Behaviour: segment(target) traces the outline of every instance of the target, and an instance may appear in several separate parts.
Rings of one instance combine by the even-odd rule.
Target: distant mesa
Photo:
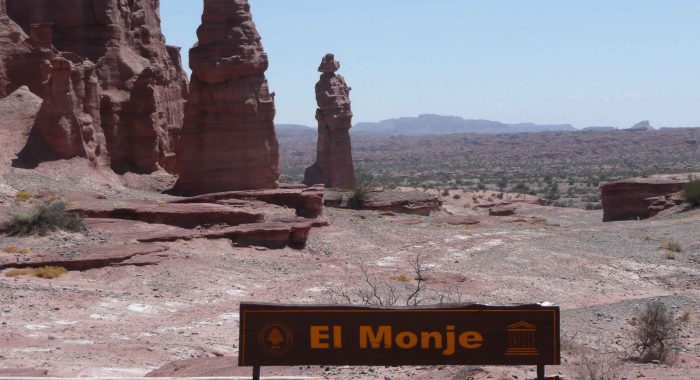
[[[548,131],[578,131],[571,124],[549,125],[542,125],[531,123],[506,124],[496,121],[466,119],[454,116],[444,116],[432,114],[426,114],[415,117],[404,117],[386,120],[374,123],[359,123],[354,126],[355,133],[372,133],[386,135],[405,135],[409,136],[422,135],[434,135],[468,133],[497,134],[518,133],[530,133]]]
[[[652,131],[656,129],[651,125],[650,121],[645,120],[638,123],[628,129],[628,130],[633,131]]]
[[[587,127],[582,129],[583,131],[596,132],[602,132],[617,131],[618,129],[617,127],[607,126],[590,126],[592,127]]]

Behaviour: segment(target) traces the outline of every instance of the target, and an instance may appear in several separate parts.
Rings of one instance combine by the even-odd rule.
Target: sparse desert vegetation
[[[249,361],[251,350],[283,362],[263,368],[262,378],[313,378],[339,380],[529,380],[538,377],[535,365],[489,365],[548,361],[545,375],[569,380],[700,379],[700,179],[700,148],[697,29],[698,5],[690,1],[540,2],[439,1],[367,2],[208,0],[188,1],[0,0],[0,379],[16,376],[35,378],[240,377],[252,372],[236,363]],[[243,304],[327,305],[329,334],[299,327],[300,318],[320,328],[323,318],[300,313],[252,326]],[[442,306],[429,325],[421,317],[395,324],[365,311],[338,317],[339,305],[416,309]],[[512,306],[483,323],[454,309],[456,305]],[[275,366],[293,361],[309,341],[311,361],[331,359],[332,365]],[[352,366],[337,361],[360,356],[385,360],[374,367]],[[422,361],[395,367],[397,352]],[[419,365],[441,356],[449,365]],[[400,114],[448,111],[456,116]],[[341,326],[351,318],[369,330]],[[291,119],[314,127],[279,125]],[[374,124],[362,122],[387,117],[399,117]],[[358,342],[363,355],[349,353]],[[463,116],[505,120],[465,120]]]
[[[8,220],[4,222],[3,226],[10,235],[38,235],[43,236],[53,231],[60,229],[68,231],[77,232],[85,229],[81,216],[66,212],[66,208],[67,202],[60,200],[48,200],[50,201],[37,203],[30,211],[24,212],[19,212],[11,214]]]
[[[46,267],[32,268],[10,269],[4,273],[6,277],[32,276],[44,279],[55,279],[59,277],[68,272],[66,268],[62,267],[54,266],[44,266]]]
[[[689,183],[684,186],[683,193],[685,200],[690,204],[695,207],[700,206],[700,179],[695,178],[691,177]]]
[[[606,182],[659,173],[684,173],[700,171],[700,157],[694,142],[700,139],[700,129],[665,129],[654,131],[608,131],[550,132],[494,135],[460,134],[441,136],[384,136],[362,133],[353,134],[353,155],[357,166],[362,170],[373,175],[378,185],[389,188],[401,186],[419,188],[486,190],[534,195],[544,199],[552,205],[596,210],[601,208],[599,185]],[[313,129],[303,132],[279,133],[283,178],[291,182],[302,180],[305,168],[314,161],[316,136]]]
[[[633,348],[633,358],[641,362],[646,363],[656,362],[668,364],[672,362],[677,351],[678,327],[672,311],[660,300],[652,300],[647,302],[637,315],[633,334],[635,341]]]

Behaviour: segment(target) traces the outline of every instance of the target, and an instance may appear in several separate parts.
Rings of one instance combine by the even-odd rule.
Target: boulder
[[[654,197],[646,199],[648,206],[649,216],[652,217],[657,215],[665,211],[672,212],[677,209],[682,210],[689,206],[684,206],[685,200],[682,192],[678,192],[658,197]]]
[[[179,138],[187,92],[187,79],[181,65],[178,49],[167,46],[160,28],[159,2],[148,0],[118,1],[90,0],[7,0],[8,16],[21,27],[21,33],[12,30],[10,40],[14,40],[10,54],[10,64],[0,65],[0,94],[24,85],[45,100],[42,115],[36,125],[38,139],[30,139],[25,155],[40,161],[57,158],[86,157],[97,164],[111,165],[115,170],[150,173],[161,168],[172,171],[175,163],[174,150]],[[34,154],[49,149],[56,157]],[[8,29],[8,22],[1,20],[0,28]],[[9,32],[0,32],[0,40]]]
[[[351,89],[346,83],[343,76],[336,74],[340,67],[333,54],[327,54],[323,59],[318,70],[322,75],[316,86],[316,96],[318,107],[316,114],[318,126],[317,158],[315,164],[308,168],[305,173],[304,183],[308,185],[323,184],[327,187],[339,189],[353,189],[356,184],[355,172],[352,157],[351,139],[349,131],[352,126],[352,117],[351,104],[349,96]]]
[[[620,181],[608,183],[601,186],[602,203],[604,212],[603,222],[615,221],[645,219],[653,216],[662,210],[678,203],[678,196],[672,198],[671,194],[680,192],[685,184],[689,182],[689,174],[678,174],[676,175],[658,175],[647,177],[641,177]]]
[[[275,109],[274,94],[270,92],[265,73],[268,67],[268,58],[263,49],[260,36],[255,27],[247,0],[205,0],[202,23],[197,32],[198,42],[190,51],[191,83],[178,155],[179,180],[175,186],[175,192],[186,195],[196,195],[229,191],[278,188],[279,175],[279,149],[274,124]]]
[[[499,206],[493,207],[489,209],[489,215],[492,216],[510,216],[515,215],[516,211],[516,207],[512,205],[503,205]]]

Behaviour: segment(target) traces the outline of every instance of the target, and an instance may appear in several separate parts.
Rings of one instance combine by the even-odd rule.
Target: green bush
[[[9,219],[4,224],[5,230],[11,235],[38,235],[42,236],[46,235],[50,232],[60,229],[76,232],[84,230],[85,228],[82,218],[78,215],[72,214],[66,212],[66,202],[62,200],[54,200],[47,203],[42,202],[35,205],[34,209],[27,213],[19,213],[11,214]]]
[[[700,206],[700,179],[696,179],[691,176],[690,182],[685,185],[683,191],[684,196],[686,201],[695,207]]]
[[[362,209],[366,203],[368,195],[370,191],[376,188],[376,183],[374,178],[370,175],[365,174],[359,171],[356,175],[357,178],[356,185],[352,194],[348,200],[348,207],[355,209]]]

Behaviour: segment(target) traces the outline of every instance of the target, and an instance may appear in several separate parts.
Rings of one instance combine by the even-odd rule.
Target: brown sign
[[[287,306],[243,303],[240,309],[241,320],[239,366],[347,365],[387,366],[410,365],[560,365],[559,307],[535,305],[504,307],[476,305],[410,309],[395,309],[336,306]]]

